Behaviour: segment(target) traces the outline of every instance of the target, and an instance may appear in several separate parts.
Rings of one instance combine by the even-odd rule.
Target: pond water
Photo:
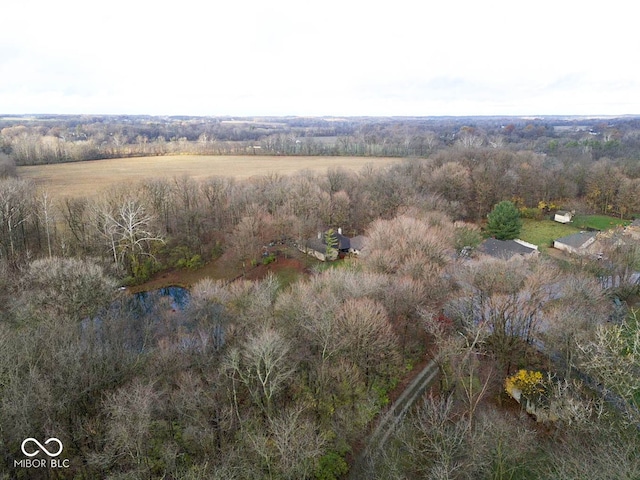
[[[138,300],[145,311],[151,311],[157,302],[165,297],[169,297],[171,304],[171,308],[177,311],[183,311],[187,306],[190,299],[190,291],[182,287],[172,286],[170,287],[166,287],[158,290],[141,292],[134,294],[134,297]]]
[[[174,286],[151,291],[134,293],[135,307],[141,320],[146,319],[157,339],[163,338],[175,347],[184,350],[203,350],[211,347],[217,350],[224,345],[225,339],[223,324],[225,316],[223,306],[219,304],[209,305],[206,312],[202,311],[195,317],[208,319],[202,324],[190,315],[179,314],[188,308],[191,297],[189,290],[181,287]]]
[[[225,318],[224,307],[219,304],[208,305],[206,311],[201,311],[195,316],[182,314],[188,308],[191,297],[189,290],[181,287],[168,287],[157,290],[121,295],[106,310],[94,317],[84,319],[81,323],[84,341],[101,343],[115,337],[119,338],[129,349],[143,351],[162,343],[181,350],[204,350],[210,348],[219,349],[224,345],[225,339],[223,324]]]

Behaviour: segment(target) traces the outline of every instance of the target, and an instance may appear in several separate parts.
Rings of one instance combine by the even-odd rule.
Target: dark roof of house
[[[484,241],[478,248],[478,250],[490,256],[497,258],[508,259],[516,255],[527,255],[535,251],[536,249],[528,247],[512,240],[501,240],[490,238]]]
[[[325,244],[323,239],[316,238],[312,238],[307,240],[306,244],[307,248],[323,253],[326,251],[326,244]]]
[[[326,235],[327,231],[320,234],[320,238],[315,238],[307,240],[307,246],[319,252],[325,252],[327,246],[326,239]],[[351,244],[349,238],[335,231],[332,232],[334,238],[336,239],[338,243],[336,247],[339,250],[348,250]]]
[[[598,232],[592,231],[590,232],[586,231],[577,233],[557,239],[556,242],[564,244],[577,249],[583,246],[587,241],[596,236]]]
[[[337,239],[338,240],[338,244],[337,248],[340,250],[348,250],[350,247],[350,239],[347,237],[341,234],[334,231],[333,234]]]
[[[350,239],[350,248],[354,249],[355,250],[361,250],[365,247],[368,240],[368,238],[362,235],[358,235]]]

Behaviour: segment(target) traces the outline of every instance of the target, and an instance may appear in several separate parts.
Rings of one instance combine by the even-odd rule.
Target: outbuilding
[[[571,235],[560,238],[554,241],[554,248],[574,254],[584,254],[589,253],[588,249],[596,240],[597,232],[582,231]]]

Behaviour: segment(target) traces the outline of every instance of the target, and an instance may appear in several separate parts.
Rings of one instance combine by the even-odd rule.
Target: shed
[[[588,253],[587,249],[595,242],[597,233],[596,231],[590,232],[584,231],[560,238],[554,241],[554,248],[571,253],[580,254]]]
[[[554,217],[554,221],[565,224],[571,222],[572,220],[573,214],[572,212],[559,210],[555,213]]]

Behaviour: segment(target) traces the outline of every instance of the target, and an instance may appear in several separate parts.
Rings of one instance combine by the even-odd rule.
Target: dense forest
[[[541,256],[501,259],[484,257],[474,249],[484,240],[486,217],[500,201],[512,201],[522,218],[541,221],[560,209],[632,220],[640,214],[640,120],[636,118],[233,118],[69,116],[4,117],[0,121],[0,472],[7,478],[339,479],[343,478],[530,479],[639,478],[640,334],[637,305],[640,244],[612,234],[603,258]],[[16,166],[171,153],[252,155],[260,154],[398,156],[404,160],[386,167],[266,176],[239,182],[230,178],[152,178],[82,198],[56,198],[18,176]],[[357,471],[351,468],[376,422],[420,364],[433,359],[439,367],[438,381],[394,430],[383,449],[372,451]],[[174,270],[196,272],[217,265],[226,275],[194,281],[186,307],[177,309],[166,297],[147,302],[125,290]],[[297,249],[334,227],[350,237],[363,235],[369,240],[361,255],[321,264]],[[60,469],[18,467],[27,438],[61,440],[68,465]],[[280,276],[277,270],[250,280],[252,270],[289,258],[306,265],[294,278]]]

